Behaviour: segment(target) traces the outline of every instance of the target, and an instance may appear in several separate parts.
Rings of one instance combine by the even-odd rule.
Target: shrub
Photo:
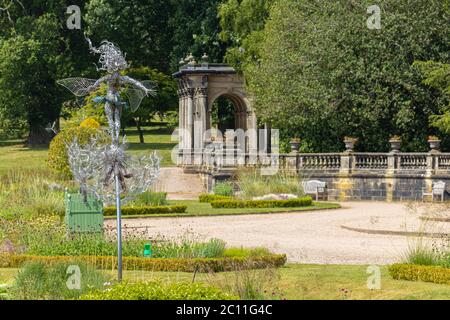
[[[166,271],[176,272],[174,271],[187,272],[222,272],[248,268],[257,269],[281,267],[286,263],[286,255],[276,254],[269,254],[271,255],[253,257],[207,258],[195,258],[191,259],[181,258],[152,258],[130,257],[123,257],[123,268],[126,270]],[[79,256],[75,257],[63,256],[40,256],[22,255],[0,254],[0,268],[19,268],[24,262],[31,261],[41,262],[47,265],[54,264],[60,262],[81,261],[89,265],[95,266],[101,269],[117,267],[117,258],[113,256]]]
[[[138,195],[138,196],[132,203],[133,205],[142,206],[160,206],[167,205],[168,201],[166,200],[167,194],[166,192],[156,192],[148,191]]]
[[[75,261],[69,261],[56,263],[52,265],[48,265],[42,262],[30,262],[25,264],[16,277],[14,285],[10,290],[11,295],[14,299],[23,300],[34,300],[47,299],[56,300],[77,298],[82,294],[84,294],[93,289],[98,289],[103,288],[103,284],[109,279],[104,274],[85,264]],[[67,285],[69,266],[75,266],[79,268],[81,276],[80,289],[69,289]]]
[[[233,186],[231,183],[227,182],[217,182],[213,188],[213,191],[215,195],[226,196],[230,197],[233,196],[234,190],[233,191]]]
[[[71,143],[76,138],[81,145],[88,143],[92,138],[98,135],[100,137],[99,141],[106,143],[109,139],[108,135],[101,130],[89,127],[83,127],[80,126],[76,127],[72,127],[63,130],[57,134],[50,144],[49,149],[47,163],[50,168],[71,178],[71,173],[68,161],[67,149],[66,145]]]
[[[199,197],[199,202],[204,203],[209,203],[213,201],[222,200],[232,200],[232,197],[219,195],[211,194],[201,194]]]
[[[122,215],[127,216],[127,215],[134,216],[142,215],[161,214],[181,213],[185,213],[187,206],[183,205],[175,205],[171,206],[137,206],[123,207],[121,210]],[[104,210],[104,216],[116,216],[116,207],[105,207]]]
[[[86,127],[95,129],[99,129],[100,127],[100,123],[95,120],[96,119],[91,118],[87,118],[80,123],[80,127]]]
[[[431,282],[441,284],[450,284],[450,268],[446,268],[439,266],[431,266],[408,264],[396,264],[389,266],[389,272],[393,279],[400,280],[418,281]]]
[[[129,283],[123,283],[117,284],[106,290],[98,290],[84,295],[80,297],[80,300],[234,300],[239,298],[237,297],[223,292],[218,288],[200,283],[187,283],[181,282],[164,284],[156,281],[151,282]]]
[[[312,205],[312,198],[308,196],[308,197],[299,198],[295,199],[281,200],[217,200],[210,203],[213,208],[266,208],[289,207],[301,207],[308,206]]]
[[[266,248],[262,247],[254,248],[247,248],[239,247],[241,248],[230,247],[232,248],[227,248],[223,253],[224,258],[225,257],[249,257],[262,256],[271,255],[270,251]]]

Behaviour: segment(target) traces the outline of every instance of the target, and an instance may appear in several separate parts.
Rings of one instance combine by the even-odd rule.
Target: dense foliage
[[[357,149],[363,151],[388,151],[388,137],[394,134],[402,135],[405,150],[423,151],[427,149],[425,136],[437,131],[428,125],[430,116],[440,113],[446,104],[438,91],[422,83],[423,76],[413,64],[414,60],[445,62],[449,60],[449,47],[448,40],[449,28],[447,6],[440,0],[400,1],[390,0],[379,1],[382,21],[380,30],[371,30],[366,25],[367,7],[373,3],[369,1],[330,1],[280,0],[274,2],[269,11],[269,17],[263,29],[256,38],[251,33],[241,41],[251,42],[246,46],[255,51],[254,59],[243,59],[243,71],[255,100],[255,106],[262,121],[272,122],[273,127],[281,129],[282,137],[286,140],[295,136],[302,138],[301,151],[342,151],[341,139],[346,135],[359,137]],[[262,27],[256,24],[253,29],[257,31]]]

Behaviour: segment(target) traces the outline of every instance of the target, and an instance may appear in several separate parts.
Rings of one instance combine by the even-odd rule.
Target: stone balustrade
[[[362,172],[375,172],[382,173],[407,172],[414,171],[418,173],[431,172],[438,172],[450,174],[450,153],[310,153],[306,154],[300,153],[292,154],[252,154],[240,152],[239,150],[206,150],[199,152],[190,152],[182,155],[181,165],[213,170],[219,170],[224,167],[251,166],[272,166],[290,170],[303,171],[308,171],[341,172],[345,173]]]
[[[431,152],[427,153],[403,153],[399,152],[383,153],[361,153],[357,152],[345,153],[317,153],[305,154],[301,153],[279,154],[252,154],[234,150],[216,149],[212,148],[196,152],[180,152],[179,163],[187,171],[200,173],[204,179],[206,188],[210,191],[216,180],[232,177],[235,170],[242,166],[264,168],[273,168],[275,173],[279,170],[285,170],[297,173],[303,179],[315,179],[327,182],[329,200],[422,200],[423,192],[431,190],[434,181],[445,181],[447,188],[447,198],[450,198],[450,153]]]

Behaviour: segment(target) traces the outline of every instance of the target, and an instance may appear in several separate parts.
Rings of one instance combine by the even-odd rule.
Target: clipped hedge
[[[265,208],[288,207],[301,207],[308,206],[312,205],[312,197],[302,197],[302,198],[283,200],[218,200],[210,202],[211,206],[214,208]]]
[[[228,200],[232,200],[233,198],[229,196],[220,195],[212,194],[201,194],[199,197],[199,202],[204,203],[209,203],[213,201]]]
[[[97,290],[81,296],[78,300],[237,300],[239,297],[228,294],[215,287],[197,282],[195,283],[180,282],[172,283],[163,283],[156,281],[147,282],[129,283],[125,282],[117,284],[105,290]]]
[[[446,268],[439,266],[418,265],[410,264],[392,264],[388,269],[390,274],[393,279],[400,280],[418,281],[431,282],[441,284],[450,284],[450,268]]]
[[[158,271],[203,272],[219,272],[249,269],[261,269],[269,267],[282,267],[286,262],[286,255],[282,254],[270,254],[270,255],[250,257],[233,257],[211,258],[153,258],[131,257],[123,257],[123,269],[128,270]],[[94,265],[100,269],[109,269],[117,267],[117,258],[113,256],[38,256],[7,254],[2,254],[0,257],[0,268],[17,268],[21,267],[23,263],[30,261],[38,261],[47,264],[52,264],[60,262],[80,261],[90,265]]]
[[[162,214],[181,213],[185,213],[187,206],[185,205],[173,205],[171,206],[137,206],[123,207],[121,210],[122,215],[126,216],[129,215],[141,215]],[[104,216],[116,216],[116,207],[105,207],[104,210]]]

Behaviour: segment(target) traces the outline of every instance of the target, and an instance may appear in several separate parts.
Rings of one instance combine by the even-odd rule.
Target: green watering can
[[[144,257],[151,257],[152,253],[151,249],[151,245],[149,244],[145,244],[144,247],[144,253],[143,251]]]

